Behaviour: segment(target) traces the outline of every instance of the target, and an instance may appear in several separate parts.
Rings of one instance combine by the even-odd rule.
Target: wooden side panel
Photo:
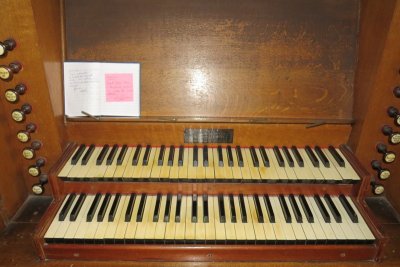
[[[370,162],[375,159],[382,161],[382,154],[377,153],[376,146],[378,142],[388,145],[388,149],[396,152],[398,157],[400,155],[400,145],[395,146],[388,143],[388,137],[384,136],[381,131],[383,125],[387,124],[398,132],[400,128],[395,126],[392,119],[387,115],[387,107],[392,106],[400,108],[400,99],[393,96],[393,88],[400,85],[400,31],[400,1],[390,0],[381,1],[365,0],[362,4],[359,60],[359,64],[356,77],[355,92],[355,123],[350,137],[349,143],[354,150],[356,155],[368,170],[376,176],[376,172],[370,167]],[[400,198],[398,192],[400,185],[400,169],[399,158],[392,164],[382,164],[384,168],[389,168],[392,174],[388,181],[378,181],[385,186],[387,196],[398,210],[400,210]]]
[[[112,2],[105,0],[70,0],[66,2],[66,59],[74,61],[96,61],[141,62],[141,116],[237,117],[272,118],[342,119],[347,120],[352,118],[353,88],[359,8],[359,0],[346,0],[306,1],[302,0],[236,1],[181,1],[177,0],[161,1],[121,0]]]
[[[23,69],[9,82],[1,81],[1,103],[4,114],[2,125],[8,138],[6,145],[11,152],[13,168],[18,169],[18,176],[14,174],[12,179],[24,179],[26,188],[30,191],[32,184],[38,183],[38,178],[30,176],[27,171],[29,166],[34,164],[39,157],[46,158],[46,165],[40,169],[42,173],[46,174],[51,166],[60,155],[61,150],[60,125],[57,121],[62,119],[61,112],[63,106],[59,107],[60,101],[51,101],[60,96],[60,92],[52,94],[53,90],[59,91],[61,87],[61,73],[59,68],[61,60],[60,8],[58,1],[39,0],[35,1],[11,1],[2,1],[2,7],[0,13],[2,20],[2,26],[0,30],[0,41],[10,37],[16,39],[17,47],[5,57],[0,59],[1,64],[8,64],[13,61],[18,61],[23,65]],[[7,102],[3,95],[6,89],[13,88],[20,83],[25,83],[28,89],[26,93],[20,97],[19,102],[14,104]],[[12,110],[20,108],[25,103],[29,103],[32,107],[32,112],[26,116],[25,121],[18,123],[12,120],[11,115]],[[23,159],[21,152],[23,148],[29,146],[32,140],[39,140],[43,145],[36,153],[36,157],[32,160]],[[36,131],[31,134],[31,140],[24,144],[18,141],[16,137],[17,132],[24,129],[28,123],[34,123],[37,127]],[[48,194],[52,191],[48,188]]]

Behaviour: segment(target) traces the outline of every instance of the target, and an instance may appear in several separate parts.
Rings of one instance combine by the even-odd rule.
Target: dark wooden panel
[[[176,0],[162,1],[120,0],[116,1],[96,0],[85,1],[67,0],[65,4],[66,34],[66,60],[93,61],[141,62],[142,66],[141,81],[141,112],[143,116],[246,117],[348,119],[352,117],[353,87],[358,23],[359,0],[343,0],[309,1],[305,0],[233,1],[180,1]]]

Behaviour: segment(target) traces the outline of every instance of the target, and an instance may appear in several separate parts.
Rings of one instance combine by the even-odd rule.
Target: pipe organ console
[[[400,67],[399,44],[400,0],[291,1],[287,0],[249,1],[168,1],[44,0],[7,0],[2,2],[0,38],[1,119],[0,144],[4,149],[0,166],[6,173],[0,180],[0,194],[5,204],[0,213],[2,218],[10,218],[29,191],[37,195],[52,195],[54,199],[38,226],[34,236],[34,242],[40,259],[199,261],[225,261],[380,260],[396,257],[400,224],[395,218],[400,204],[398,193],[400,169],[396,156],[399,152]],[[62,64],[67,61],[112,62],[141,62],[140,117],[67,117],[64,113]],[[383,205],[390,218],[378,211]]]

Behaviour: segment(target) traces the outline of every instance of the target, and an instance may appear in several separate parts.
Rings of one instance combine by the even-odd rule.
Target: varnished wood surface
[[[400,128],[394,125],[393,118],[388,117],[387,110],[389,106],[400,108],[400,100],[393,95],[393,88],[400,85],[400,48],[398,44],[400,40],[399,27],[400,29],[400,1],[396,0],[374,1],[364,0],[362,7],[361,18],[359,62],[355,86],[355,108],[354,112],[355,122],[349,141],[357,156],[370,173],[377,177],[377,172],[370,167],[371,160],[379,160],[384,168],[388,168],[391,172],[391,177],[385,181],[377,179],[384,186],[388,197],[396,208],[400,210],[400,198],[398,192],[400,185],[400,166],[399,162],[400,150],[400,145],[389,145],[388,137],[383,135],[381,131],[383,125],[387,124],[398,132]],[[391,164],[382,163],[382,154],[377,152],[376,147],[378,143],[386,144],[389,151],[394,151],[397,155],[396,161]]]
[[[355,67],[359,6],[359,0],[325,1],[283,0],[255,1],[179,1],[175,0],[163,1],[120,0],[113,3],[103,0],[85,1],[65,1],[65,23],[66,59],[72,61],[141,62],[141,116],[183,116],[202,117],[305,118],[352,119],[353,83]]]

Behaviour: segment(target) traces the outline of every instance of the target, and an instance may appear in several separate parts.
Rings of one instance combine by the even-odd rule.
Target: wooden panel
[[[96,61],[141,62],[141,116],[164,116],[225,117],[351,119],[359,7],[359,0],[325,1],[285,0],[253,1],[180,1],[176,0],[162,1],[118,0],[111,4],[105,0],[68,0],[66,4],[66,60]]]
[[[362,5],[359,60],[359,64],[356,77],[355,92],[355,123],[349,141],[357,156],[370,172],[376,176],[376,172],[370,167],[370,162],[375,159],[382,161],[382,155],[376,151],[376,144],[381,142],[388,145],[389,150],[395,151],[398,157],[400,154],[400,147],[388,144],[388,137],[384,136],[381,131],[382,126],[386,124],[391,126],[395,131],[399,131],[399,127],[394,126],[393,119],[387,115],[387,108],[392,105],[400,109],[400,99],[394,97],[393,92],[393,88],[400,85],[400,63],[400,36],[399,32],[400,24],[400,1],[385,0],[383,5],[381,2],[365,0]],[[386,181],[378,181],[385,186],[387,196],[398,210],[400,210],[400,198],[398,192],[400,185],[400,164],[398,164],[399,158],[397,158],[395,162],[391,164],[382,164],[385,168],[389,168],[392,173],[391,177]]]
[[[60,10],[58,1],[31,1],[27,0],[21,1],[2,1],[0,12],[3,24],[0,30],[0,41],[12,36],[17,41],[17,47],[5,57],[1,59],[1,64],[7,64],[13,61],[20,61],[24,68],[9,82],[1,82],[2,96],[0,102],[4,111],[4,129],[8,135],[7,146],[12,152],[12,160],[14,165],[19,171],[19,176],[13,175],[13,179],[24,179],[26,187],[30,192],[32,184],[37,183],[38,179],[29,175],[27,171],[28,167],[34,164],[38,157],[46,158],[46,163],[41,172],[46,174],[61,152],[60,128],[62,120],[60,101],[50,101],[60,96],[60,92],[52,94],[53,90],[60,90],[61,39],[59,14]],[[38,140],[42,143],[42,147],[37,152],[36,158],[32,160],[24,160],[21,153],[23,148],[29,146],[31,142],[24,144],[16,140],[16,135],[19,130],[24,130],[27,123],[35,123],[38,129],[31,136],[31,141]],[[28,89],[26,93],[20,97],[20,101],[15,104],[8,103],[3,96],[3,90],[14,87],[19,83],[25,83]],[[32,112],[26,116],[26,120],[20,123],[13,122],[10,115],[12,110],[20,108],[23,103],[29,103],[32,107]],[[38,13],[33,12],[33,5]],[[53,109],[52,102],[56,108]],[[47,193],[51,193],[50,188]]]

